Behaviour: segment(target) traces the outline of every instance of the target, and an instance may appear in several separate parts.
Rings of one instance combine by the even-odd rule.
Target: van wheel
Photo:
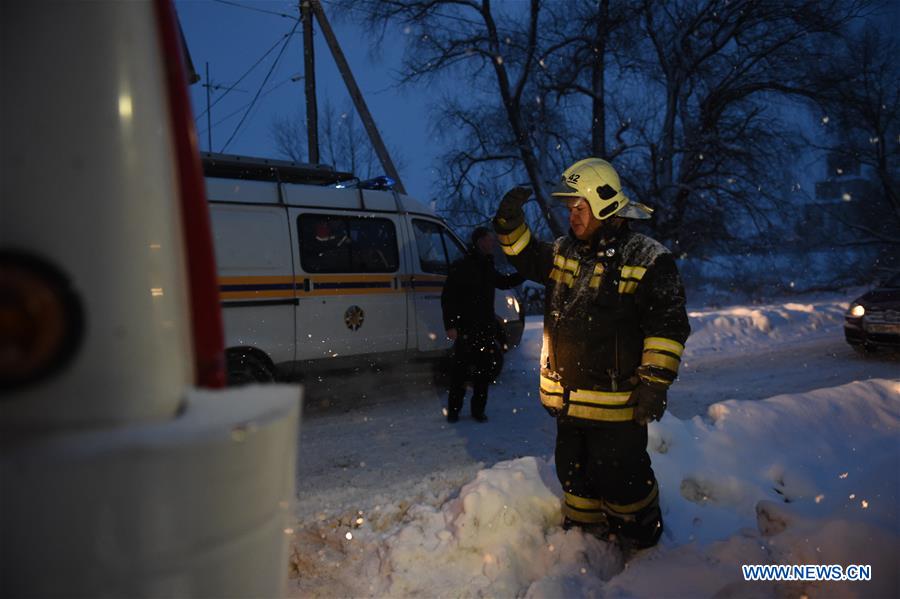
[[[273,368],[263,359],[254,353],[246,352],[228,352],[228,386],[237,386],[255,383],[267,383],[275,381],[275,374]]]

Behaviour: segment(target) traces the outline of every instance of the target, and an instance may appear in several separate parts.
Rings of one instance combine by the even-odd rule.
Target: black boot
[[[655,546],[658,542],[663,531],[663,523],[659,506],[653,505],[636,514],[634,520],[622,521],[615,526],[613,531],[617,537],[617,541],[622,548],[624,553],[630,553]]]

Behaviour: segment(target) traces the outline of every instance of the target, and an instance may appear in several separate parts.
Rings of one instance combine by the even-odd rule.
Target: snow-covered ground
[[[660,545],[625,562],[615,546],[576,531],[560,529],[559,487],[551,464],[555,425],[540,406],[536,394],[541,321],[530,319],[521,346],[507,355],[507,367],[490,394],[487,425],[467,418],[452,426],[443,419],[444,394],[428,386],[428,373],[408,371],[326,379],[309,389],[318,401],[333,399],[334,409],[307,416],[302,424],[298,473],[297,523],[294,527],[291,592],[297,596],[521,596],[544,597],[605,596],[897,596],[900,558],[900,361],[893,357],[862,358],[843,342],[841,325],[848,298],[819,298],[810,301],[690,312],[694,332],[687,345],[681,377],[670,393],[670,413],[650,427],[650,452],[660,485],[666,529]],[[743,583],[740,564],[809,564],[872,564],[874,580],[864,583]]]

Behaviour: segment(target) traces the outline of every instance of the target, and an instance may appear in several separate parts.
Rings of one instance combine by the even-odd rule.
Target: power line
[[[271,66],[257,92],[243,116],[235,128],[232,134],[222,148],[221,153],[225,151],[238,132],[244,122],[258,99],[284,52],[287,47],[290,38],[294,33],[299,25],[300,21],[296,20],[290,32],[286,37],[278,54]]]
[[[241,4],[240,3],[228,0],[212,0],[218,3],[241,8],[248,10],[274,15],[286,18],[298,19],[298,17],[294,15],[269,10],[253,6]]]
[[[293,82],[301,80],[304,76],[300,75],[292,75],[271,87],[260,95],[260,98],[264,98],[289,82]],[[244,104],[211,124],[213,128],[229,120],[239,114],[251,104],[249,101],[248,103]],[[198,135],[201,135],[207,132],[207,128],[198,130]]]
[[[296,24],[294,28],[291,32],[285,34],[281,37],[246,71],[229,87],[217,98],[209,105],[209,110],[213,107],[228,95],[245,78],[261,63],[262,63],[269,54],[281,43],[291,36],[296,28]],[[195,118],[196,122],[206,114],[206,108]]]

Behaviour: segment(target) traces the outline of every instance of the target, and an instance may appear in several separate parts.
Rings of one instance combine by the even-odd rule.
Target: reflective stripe
[[[573,259],[567,259],[562,256],[563,255],[555,254],[553,262],[556,267],[570,272],[577,275],[580,270],[580,261]]]
[[[621,268],[620,280],[618,290],[620,294],[635,294],[639,282],[645,275],[647,268],[639,266],[630,266],[626,265]]]
[[[562,409],[563,405],[563,398],[564,388],[559,382],[544,376],[540,376],[540,400],[543,405],[553,408]]]
[[[501,248],[506,255],[513,256],[517,255],[522,252],[531,240],[531,233],[527,226],[523,235],[511,246],[501,244]]]
[[[643,354],[642,365],[649,365],[661,367],[677,373],[680,363],[680,359],[670,355],[660,353],[653,351],[645,351]]]
[[[665,379],[651,375],[640,375],[641,381],[652,382],[667,385],[671,385],[673,381]]]
[[[599,288],[604,272],[604,266],[601,264],[596,264],[594,269],[594,273],[589,282],[589,287],[594,288]]]
[[[642,279],[647,270],[645,267],[637,266],[623,266],[621,270],[621,274],[622,278],[631,279],[638,281]]]
[[[582,511],[567,504],[567,503],[563,505],[563,514],[571,520],[577,522],[585,524],[596,524],[604,522],[607,520],[607,516],[602,510],[598,511]]]
[[[655,502],[658,497],[658,485],[654,481],[654,485],[649,494],[643,499],[630,504],[617,504],[607,501],[604,502],[606,509],[617,514],[624,514],[622,515],[632,514],[645,508]]]
[[[676,341],[670,339],[658,337],[647,337],[644,341],[644,350],[660,350],[669,352],[680,357],[684,350],[684,346]]]
[[[567,492],[564,492],[566,504],[577,509],[584,510],[598,510],[603,508],[604,502],[599,499],[586,498],[577,496]]]
[[[636,291],[638,283],[634,281],[626,280],[620,280],[618,290],[619,294],[634,294]]]
[[[550,274],[550,278],[555,281],[562,284],[566,284],[571,287],[574,283],[574,278],[572,274],[566,271],[561,270],[554,268]]]
[[[522,237],[528,229],[528,226],[523,222],[521,225],[512,231],[506,234],[497,234],[498,241],[503,245],[512,245]]]
[[[541,389],[540,398],[542,405],[553,408],[562,410],[563,406],[563,399],[562,395],[558,395],[549,393]]]
[[[574,390],[570,392],[570,400],[603,405],[624,405],[630,399],[631,391],[623,392],[609,392],[586,390]]]
[[[540,385],[542,389],[546,389],[546,392],[551,393],[563,393],[564,389],[562,385],[557,381],[545,376],[541,375],[540,380]]]
[[[618,409],[579,405],[570,403],[568,408],[567,415],[573,417],[599,421],[620,422],[629,421],[633,420],[634,411],[632,407]]]

